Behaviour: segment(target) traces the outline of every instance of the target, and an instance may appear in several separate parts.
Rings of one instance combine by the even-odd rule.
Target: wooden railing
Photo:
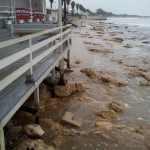
[[[56,49],[60,47],[62,48],[62,44],[70,39],[71,35],[71,25],[66,25],[68,26],[63,26],[61,29],[60,27],[48,30],[47,30],[37,33],[14,39],[3,42],[0,43],[0,49],[4,49],[4,50],[11,46],[13,47],[14,45],[18,44],[18,45],[26,41],[27,47],[20,51],[18,51],[10,55],[5,55],[5,57],[1,59],[0,60],[0,70],[4,69],[7,67],[8,67],[19,60],[25,57],[28,57],[27,61],[23,63],[23,65],[12,72],[2,79],[0,81],[0,91],[2,91],[4,89],[14,81],[18,78],[25,73],[29,75],[33,75],[33,66],[35,65],[44,58],[51,53]],[[33,52],[35,52],[44,47],[57,40],[59,41],[52,45],[47,47],[43,52],[39,54],[35,57],[33,59]],[[44,36],[47,35],[47,37],[46,39],[36,43],[37,44],[33,44],[33,38],[37,38],[41,36]],[[62,50],[61,48],[61,52],[62,54]]]

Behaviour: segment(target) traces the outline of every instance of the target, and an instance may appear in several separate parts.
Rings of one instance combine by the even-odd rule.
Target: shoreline
[[[86,87],[85,91],[81,92],[75,92],[68,97],[60,98],[56,97],[52,98],[48,90],[43,86],[40,88],[41,92],[41,104],[40,106],[41,126],[45,132],[45,134],[42,139],[48,144],[52,145],[57,149],[63,150],[78,149],[80,150],[85,149],[95,150],[96,149],[123,149],[141,149],[145,150],[149,148],[149,144],[148,142],[150,135],[148,131],[150,126],[149,125],[148,115],[149,97],[149,70],[150,59],[148,56],[149,52],[149,46],[141,42],[144,35],[139,36],[142,31],[136,31],[136,33],[128,26],[116,26],[112,24],[100,24],[92,21],[88,22],[84,22],[85,27],[73,28],[72,38],[73,44],[71,54],[71,67],[74,72],[68,73],[66,76],[69,83],[73,84],[77,81],[83,83]],[[61,123],[61,118],[66,111],[72,112],[74,114],[84,118],[83,124],[81,128],[77,128]],[[117,119],[112,120],[107,118],[104,119],[99,112],[104,109],[111,110],[107,105],[114,101],[124,110],[121,112],[116,112]],[[13,124],[16,126],[23,126],[32,122],[33,121],[33,117],[24,113],[19,113],[14,118],[18,121]],[[140,84],[140,80],[144,85],[142,87]]]

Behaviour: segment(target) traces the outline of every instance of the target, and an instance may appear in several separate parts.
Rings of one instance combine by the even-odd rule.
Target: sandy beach
[[[121,150],[133,149],[145,150],[150,149],[149,138],[150,140],[150,123],[150,108],[149,110],[150,102],[149,90],[150,82],[150,44],[148,41],[148,32],[141,27],[130,26],[126,25],[117,25],[112,23],[82,20],[78,22],[79,28],[73,28],[72,35],[71,62],[71,70],[66,70],[65,76],[71,89],[75,84],[76,90],[71,90],[66,87],[64,93],[68,90],[70,90],[68,96],[59,96],[59,94],[54,98],[52,98],[51,94],[44,84],[41,85],[40,90],[40,124],[45,133],[42,139],[46,144],[51,145],[57,150],[94,150],[107,149],[111,150],[116,149]],[[60,121],[65,112],[70,112],[78,116],[83,117],[83,123],[80,129],[69,124],[65,124]],[[32,116],[23,112],[18,112],[10,122],[15,126],[22,126],[33,123],[34,119]],[[11,136],[11,134],[6,135],[6,139],[7,149],[11,149],[15,147],[23,141],[31,139],[22,133]],[[31,104],[32,96],[27,102],[27,104]],[[77,88],[78,84],[81,88]]]

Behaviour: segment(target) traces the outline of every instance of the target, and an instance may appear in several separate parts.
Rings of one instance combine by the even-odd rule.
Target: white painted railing
[[[4,69],[12,64],[25,57],[29,57],[28,60],[28,62],[24,62],[24,64],[19,68],[15,70],[11,73],[7,75],[7,76],[0,80],[0,91],[1,91],[18,78],[26,72],[29,71],[29,74],[32,75],[33,73],[33,66],[36,64],[52,52],[59,47],[66,41],[70,41],[69,40],[71,36],[71,25],[66,25],[68,26],[63,26],[62,29],[63,30],[61,33],[61,29],[60,27],[48,30],[47,30],[37,33],[14,39],[3,42],[0,43],[0,49],[7,49],[7,47],[9,47],[24,42],[28,41],[28,46],[24,49],[15,53],[12,54],[1,59],[0,60],[0,70]],[[58,39],[59,39],[59,40],[60,41],[53,45],[48,47],[41,53],[34,58],[32,57],[33,53],[34,52],[47,45],[48,45]],[[33,38],[36,38],[45,35],[53,34],[51,33],[55,34],[54,35],[44,40],[33,45],[32,46],[32,42]]]

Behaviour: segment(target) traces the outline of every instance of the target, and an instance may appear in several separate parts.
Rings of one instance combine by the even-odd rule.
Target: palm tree
[[[77,2],[76,6],[77,12],[78,13],[79,8],[79,4]]]
[[[69,7],[71,0],[66,0],[67,6],[67,12],[69,12]]]
[[[84,6],[82,11],[85,13],[86,12],[86,8]]]
[[[86,12],[90,14],[93,13],[88,9],[86,9]]]
[[[73,14],[74,12],[75,2],[73,0],[71,3],[72,11]]]
[[[81,4],[79,5],[80,13],[83,11],[83,6]]]
[[[54,1],[55,0],[49,0],[51,5],[51,9],[52,9],[52,5]]]

